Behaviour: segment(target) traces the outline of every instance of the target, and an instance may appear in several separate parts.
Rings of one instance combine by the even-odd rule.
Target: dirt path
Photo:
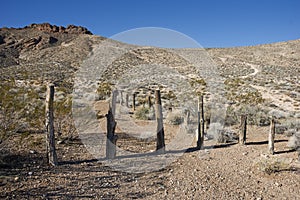
[[[243,76],[240,77],[243,78],[247,78],[253,76],[254,76],[261,71],[260,70],[258,67],[259,66],[254,64],[248,63],[246,63],[247,65],[251,67],[252,70],[253,68],[254,72],[253,73]]]
[[[295,100],[288,96],[282,93],[279,93],[279,94],[273,91],[266,87],[254,85],[249,85],[252,87],[256,89],[261,93],[263,98],[269,100],[278,107],[286,111],[295,111],[299,109],[299,107],[295,105],[296,101]]]

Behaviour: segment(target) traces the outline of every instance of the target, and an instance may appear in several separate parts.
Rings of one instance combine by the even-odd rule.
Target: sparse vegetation
[[[182,113],[178,111],[176,111],[168,113],[167,117],[166,118],[167,123],[171,124],[172,125],[181,125],[179,124],[183,123],[184,119]]]
[[[209,124],[211,117],[219,119],[210,103],[215,93],[207,90],[206,80],[200,77],[201,71],[178,55],[182,49],[167,50],[150,47],[143,47],[130,51],[113,61],[98,80],[102,80],[97,89],[99,99],[107,100],[110,96],[113,86],[123,74],[143,64],[156,63],[167,67],[186,77],[183,81],[191,86],[188,91],[181,87],[176,91],[164,83],[165,73],[160,77],[162,82],[137,84],[136,112],[131,113],[132,96],[129,96],[129,107],[123,102],[125,114],[140,125],[150,124],[148,120],[154,119],[154,107],[148,108],[146,96],[150,91],[154,105],[153,92],[158,86],[161,90],[166,141],[167,145],[176,138],[178,151],[169,151],[163,158],[176,155],[188,149],[182,156],[162,170],[149,173],[133,174],[110,170],[101,162],[97,162],[86,146],[79,139],[72,120],[71,110],[73,82],[82,80],[74,79],[81,64],[94,49],[92,48],[102,42],[104,38],[81,34],[55,33],[44,31],[31,29],[12,29],[0,30],[0,81],[0,188],[2,192],[0,198],[16,199],[27,198],[80,198],[119,199],[138,198],[153,199],[178,197],[184,199],[200,196],[204,199],[273,199],[276,191],[277,198],[299,198],[299,167],[291,166],[298,164],[295,160],[296,153],[288,148],[299,150],[299,118],[300,102],[299,75],[300,71],[299,52],[299,40],[276,44],[234,48],[211,48],[206,50],[217,63],[221,76],[219,80],[224,81],[224,102],[230,103],[225,121],[226,128],[215,126],[219,130],[219,137],[215,137],[220,144],[213,141],[211,135],[206,135],[205,148],[199,151],[194,149],[195,143],[182,147],[184,140],[195,135],[197,117],[191,116],[189,134],[175,138],[178,126],[184,122],[185,113],[177,112],[185,103],[183,99],[194,99],[197,105],[197,95],[205,93],[205,121]],[[55,169],[46,165],[42,158],[45,158],[44,107],[46,86],[49,81],[56,85],[55,112],[55,133],[58,138],[57,144],[60,166]],[[156,132],[140,135],[143,129],[126,133],[117,120],[118,147],[138,153],[137,157],[147,167],[154,164],[151,159],[156,145],[155,140]],[[267,151],[266,142],[269,129],[270,115],[277,117],[276,130],[283,134],[275,134],[275,156],[260,155],[267,158],[256,162],[257,156]],[[249,132],[245,146],[224,143],[236,141],[239,127],[241,114],[248,114]],[[108,102],[98,104],[100,124],[104,131],[106,126],[105,116]],[[119,161],[122,166],[132,158],[122,154]],[[183,83],[173,76],[169,84]],[[143,78],[153,74],[145,68]],[[273,179],[277,181],[278,190],[272,186]],[[36,35],[41,36],[41,43],[36,43]],[[55,37],[54,43],[48,43],[50,37]],[[101,140],[97,138],[92,141],[96,145]],[[26,42],[35,41],[31,46],[26,46]],[[102,147],[95,146],[97,152]],[[143,161],[143,153],[148,154]],[[195,180],[201,178],[201,184]],[[291,136],[288,147],[287,140]],[[200,56],[196,58],[205,61]],[[134,168],[136,163],[130,163]]]
[[[0,98],[0,134],[1,138],[6,138],[7,134],[19,132],[30,132],[39,131],[43,130],[43,118],[36,116],[45,116],[43,106],[44,102],[40,98],[40,93],[37,92],[34,87],[30,85],[23,87],[17,87],[15,79],[11,79],[6,81],[1,82],[0,93],[3,94]],[[40,92],[44,92],[44,88],[40,88]]]
[[[141,106],[143,107],[138,107],[136,111],[135,110],[135,115],[136,119],[144,120],[148,120],[149,119],[150,109],[147,107]]]
[[[271,174],[283,171],[288,171],[292,169],[289,163],[286,161],[278,159],[268,158],[269,159],[264,159],[260,160],[257,164],[258,169],[263,172],[269,175],[271,175]]]
[[[99,84],[99,85],[97,89],[97,93],[99,97],[99,100],[104,100],[111,95],[112,90],[112,86],[111,83],[107,82],[102,82],[100,83]]]

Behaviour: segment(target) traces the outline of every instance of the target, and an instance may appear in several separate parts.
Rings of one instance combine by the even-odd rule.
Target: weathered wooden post
[[[156,101],[155,108],[155,112],[157,124],[157,145],[156,150],[161,152],[162,153],[166,152],[165,151],[165,145],[164,134],[163,119],[162,108],[161,97],[160,90],[157,89],[155,92],[155,103]]]
[[[184,121],[184,125],[187,126],[189,125],[190,119],[190,111],[188,110],[186,110],[186,113]]]
[[[112,99],[111,103],[112,113],[115,120],[116,103],[118,92],[117,90],[113,90],[112,95]]]
[[[135,103],[136,93],[134,91],[133,96],[133,111],[135,111],[136,107],[135,105],[136,101]]]
[[[204,127],[205,123],[204,116],[204,109],[203,96],[201,96],[203,95],[199,96],[198,103],[198,133],[197,148],[200,149],[202,148],[204,141]]]
[[[240,144],[245,145],[246,141],[247,124],[247,115],[241,115],[241,123],[240,127],[239,142]]]
[[[106,115],[107,121],[107,134],[106,153],[106,157],[107,159],[111,159],[115,158],[116,154],[116,145],[117,137],[115,134],[116,123],[115,119],[116,101],[118,93],[117,89],[112,92],[112,99],[111,103],[109,107],[108,114]]]
[[[275,120],[272,116],[271,120],[270,129],[268,143],[268,147],[269,153],[273,155],[274,153],[274,146],[275,130]]]
[[[120,91],[120,105],[123,105],[123,91]]]
[[[110,107],[107,116],[106,114],[107,122],[107,134],[106,151],[106,157],[107,159],[111,159],[115,158],[116,154],[116,143],[117,137],[115,134],[116,123],[114,119],[113,113],[112,112],[112,108]]]
[[[54,96],[54,84],[49,84],[47,88],[46,99],[46,111],[45,109],[46,117],[45,123],[46,129],[46,147],[47,157],[49,164],[55,166],[58,164],[57,160],[57,156],[55,146],[54,124],[54,117],[53,113],[54,107],[53,108]]]
[[[129,106],[129,97],[128,93],[126,93],[125,102],[126,107],[128,108]]]
[[[152,105],[151,100],[151,94],[148,95],[148,101],[147,99],[149,107],[150,109]]]

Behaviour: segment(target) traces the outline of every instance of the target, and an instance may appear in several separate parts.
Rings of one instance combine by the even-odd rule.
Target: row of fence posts
[[[268,137],[268,149],[269,153],[273,155],[275,152],[274,153],[274,148],[275,130],[275,121],[274,117],[271,117],[270,122],[270,129]],[[241,145],[245,145],[246,144],[247,126],[247,115],[241,115],[240,133],[239,134],[239,142]]]
[[[48,163],[54,166],[58,164],[57,160],[57,156],[55,148],[54,123],[53,107],[54,97],[54,84],[49,84],[47,88],[46,101],[46,118],[45,122],[46,130],[46,148]],[[116,157],[116,149],[117,135],[115,135],[115,130],[117,123],[115,120],[116,100],[117,99],[118,91],[113,91],[111,104],[110,104],[108,112],[106,116],[107,120],[107,133],[106,156],[107,159],[111,159]],[[156,149],[159,153],[165,153],[165,141],[164,136],[163,115],[162,110],[161,95],[160,90],[155,90],[155,113],[157,125],[157,129],[156,130],[157,134]],[[199,96],[198,103],[198,132],[197,149],[201,149],[203,147],[204,137],[204,126],[205,122],[204,117],[204,109],[203,96]],[[241,122],[239,138],[239,142],[242,146],[246,144],[247,126],[247,115],[241,115]],[[271,121],[269,136],[268,141],[268,149],[270,154],[274,154],[275,123],[274,117]],[[129,108],[129,97],[126,93],[125,101],[125,105]],[[136,92],[133,95],[133,110],[135,110],[135,106]],[[185,123],[189,123],[189,112],[187,112]],[[151,98],[152,97],[148,96],[149,107],[151,107]],[[122,93],[119,95],[123,95]]]
[[[115,158],[116,154],[116,145],[117,137],[115,134],[115,129],[116,123],[114,117],[116,102],[116,98],[118,94],[118,91],[113,91],[111,106],[109,107],[109,111],[106,116],[107,120],[107,137],[106,154],[106,158],[109,159]],[[161,95],[160,90],[156,89],[155,92],[155,114],[157,125],[156,131],[157,135],[156,146],[156,151],[160,153],[165,153],[165,144],[163,118],[162,108]],[[203,145],[204,139],[204,130],[205,126],[204,113],[204,109],[203,96],[199,96],[198,103],[198,131],[197,149],[201,149]],[[132,100],[132,108],[134,112],[136,108],[136,93],[133,93]],[[189,117],[190,113],[187,110],[185,122],[187,126],[189,122]],[[149,94],[147,101],[149,105],[149,109],[152,106],[151,101],[151,97]],[[125,103],[127,107],[129,107],[128,102],[129,98],[127,93],[126,95],[126,99]],[[122,91],[120,92],[121,98],[123,97]],[[120,104],[124,100],[120,100]]]
[[[160,90],[155,90],[155,113],[157,124],[157,133],[156,150],[161,153],[165,153],[165,147],[164,132],[163,119],[161,97]],[[107,147],[107,158],[111,159],[116,156],[116,142],[117,138],[114,132],[116,123],[111,115],[109,110],[107,117],[107,126],[108,130],[107,135],[108,140]],[[198,122],[197,139],[198,137],[197,144],[197,149],[202,149],[204,141],[205,125],[204,112],[204,107],[203,96],[201,95],[198,100]],[[239,136],[239,143],[242,145],[246,145],[247,127],[247,115],[241,115],[240,131]],[[271,119],[269,136],[268,139],[268,149],[269,153],[273,155],[274,153],[275,125],[275,119],[272,117]],[[187,111],[186,116],[184,122],[188,125],[191,112]],[[136,108],[135,104],[136,93],[134,93],[132,97],[133,97],[133,104],[132,106],[134,112]],[[116,102],[116,90],[113,94],[112,102]],[[149,94],[148,98],[149,108],[151,107],[151,98]],[[126,106],[129,107],[128,104],[128,94],[126,94]],[[115,110],[115,106],[111,106],[114,108],[111,110]],[[114,105],[116,103],[111,103]]]

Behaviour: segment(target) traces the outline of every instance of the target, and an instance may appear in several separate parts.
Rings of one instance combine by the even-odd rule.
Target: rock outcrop
[[[48,23],[43,23],[41,24],[32,24],[28,26],[25,26],[24,28],[34,29],[45,32],[50,33],[61,33],[78,34],[87,34],[92,35],[92,33],[86,28],[81,26],[69,25],[67,27],[52,25]]]
[[[93,35],[87,28],[79,26],[72,25],[68,25],[67,27],[52,25],[48,23],[43,23],[41,24],[32,24],[28,26],[21,28],[0,28],[0,67],[6,67],[14,65],[19,65],[21,61],[19,56],[24,52],[29,52],[33,50],[39,50],[46,49],[50,47],[59,47],[59,45],[63,43],[67,43],[79,37]]]

